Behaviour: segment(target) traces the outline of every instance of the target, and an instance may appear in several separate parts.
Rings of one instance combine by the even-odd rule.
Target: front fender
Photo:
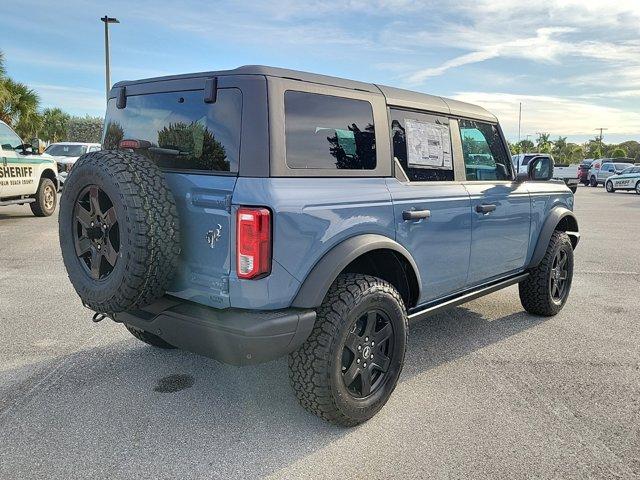
[[[421,282],[417,265],[415,261],[407,250],[395,241],[382,235],[374,234],[362,234],[347,239],[335,246],[324,255],[312,269],[300,288],[292,304],[293,307],[304,308],[316,308],[321,304],[328,290],[337,277],[353,260],[370,251],[383,249],[392,250],[403,256],[411,265],[415,273],[419,287]]]
[[[560,225],[560,230],[565,231],[571,238],[572,244],[574,249],[576,248],[580,238],[577,219],[572,211],[564,207],[559,206],[552,209],[548,215],[539,234],[535,249],[528,267],[531,268],[535,267],[542,261],[553,233]]]

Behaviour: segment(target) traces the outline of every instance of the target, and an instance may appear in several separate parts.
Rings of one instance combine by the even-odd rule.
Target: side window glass
[[[391,130],[393,153],[411,182],[424,181],[453,181],[454,177],[450,131],[448,118],[427,114],[391,109]]]
[[[366,101],[327,95],[293,91],[286,91],[284,96],[285,112],[286,162],[290,169],[323,169],[372,170],[376,168],[376,151],[373,112],[371,104]]]
[[[466,174],[466,179],[470,181],[497,180],[508,180],[512,179],[507,153],[498,130],[495,125],[469,120],[460,119],[459,123]]]

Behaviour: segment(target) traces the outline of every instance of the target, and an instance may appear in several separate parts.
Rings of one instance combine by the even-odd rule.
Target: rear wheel
[[[635,189],[636,193],[640,195],[640,182],[639,180],[636,184]]]
[[[396,386],[404,361],[407,333],[407,316],[403,302],[397,290],[390,284],[376,277],[357,274],[342,274],[334,282],[318,311],[318,315],[312,334],[301,347],[289,355],[289,366],[290,378],[298,400],[305,409],[324,419],[343,426],[354,426],[371,418],[384,406]]]
[[[576,185],[569,187],[571,191],[571,192],[575,194],[577,192],[578,186]]]
[[[103,150],[86,154],[76,162],[65,183],[59,218],[59,234],[64,263],[70,279],[85,306],[102,313],[116,313],[145,306],[162,296],[175,271],[180,250],[178,219],[174,198],[159,168],[147,158],[133,153]]]
[[[57,204],[57,193],[55,185],[51,179],[43,177],[41,178],[37,192],[35,196],[36,201],[29,204],[34,216],[43,217],[51,216],[54,212]]]
[[[597,187],[597,181],[595,176],[591,176],[590,179],[590,183],[589,183],[591,187]]]
[[[574,261],[572,244],[566,232],[555,231],[551,238],[545,254],[539,265],[531,270],[529,276],[519,284],[519,294],[522,305],[529,313],[545,316],[552,316],[557,314],[563,307],[568,297],[572,282],[573,268]]]
[[[607,181],[606,184],[606,191],[610,193],[614,193],[615,191],[614,186],[613,188],[613,184],[611,181]]]

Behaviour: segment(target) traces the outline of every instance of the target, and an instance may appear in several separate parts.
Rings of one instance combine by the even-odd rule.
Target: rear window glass
[[[350,99],[332,96],[293,91],[286,91],[284,99],[285,109],[286,160],[289,169],[326,169],[371,170],[376,168],[376,153],[373,114],[371,105],[368,101]]]
[[[242,97],[239,89],[219,89],[215,104],[204,103],[202,91],[176,92],[131,96],[127,97],[127,103],[125,109],[116,109],[116,99],[109,100],[103,143],[104,149],[117,149],[126,146],[149,158],[162,168],[169,169],[238,172],[241,121]]]

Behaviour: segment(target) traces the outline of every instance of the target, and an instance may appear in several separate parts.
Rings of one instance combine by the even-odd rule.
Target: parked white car
[[[45,151],[45,154],[50,155],[56,161],[58,168],[58,177],[60,185],[63,185],[69,172],[79,157],[86,153],[101,150],[101,145],[97,143],[67,142],[57,142],[49,145]]]

